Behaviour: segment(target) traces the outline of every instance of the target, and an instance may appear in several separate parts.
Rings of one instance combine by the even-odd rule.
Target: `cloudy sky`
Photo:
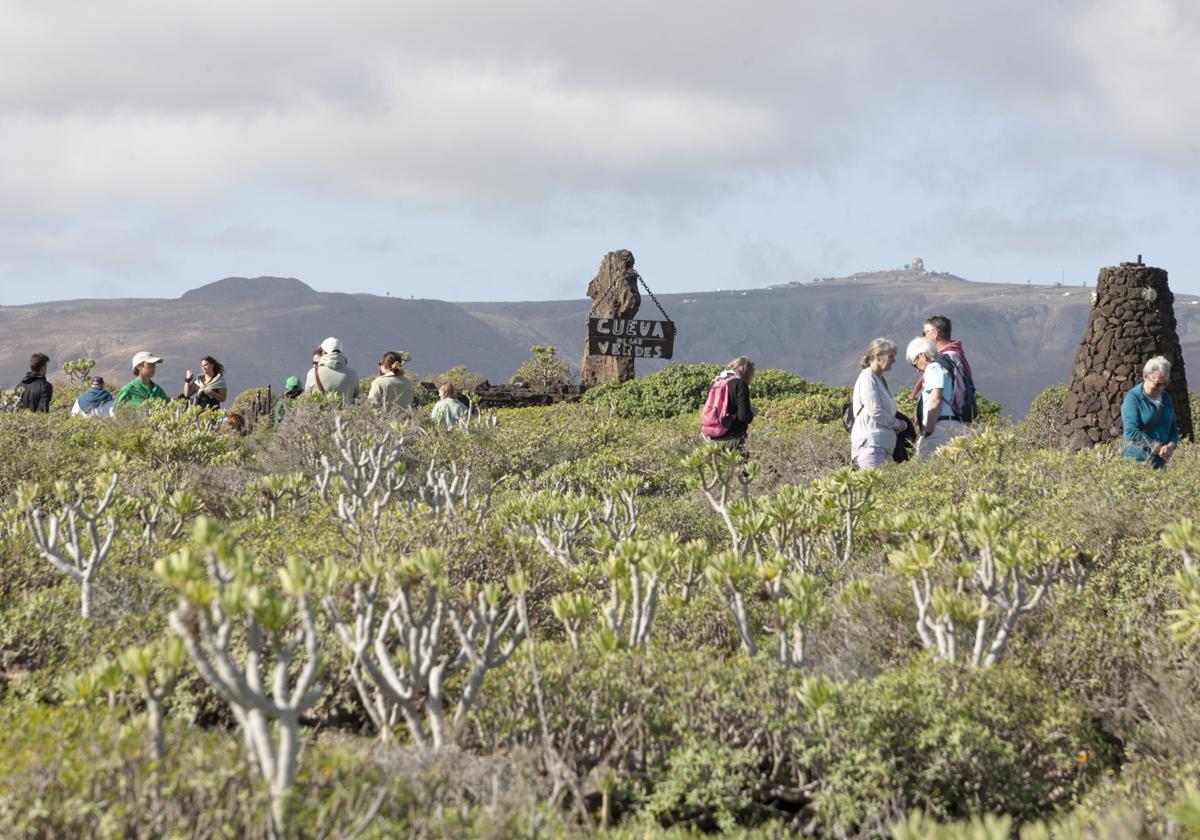
[[[604,252],[629,247],[655,292],[747,287],[898,266],[919,254],[929,267],[984,281],[1094,283],[1098,267],[1137,257],[1169,270],[1175,291],[1200,293],[1200,8],[1196,0],[908,0],[791,0],[787,2],[509,0],[498,2],[132,0],[0,0],[0,305],[71,297],[171,296],[226,276],[293,275],[317,289],[465,300],[581,297]]]

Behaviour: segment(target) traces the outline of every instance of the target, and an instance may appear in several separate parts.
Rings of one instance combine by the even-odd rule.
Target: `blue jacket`
[[[1155,454],[1149,450],[1168,443],[1178,443],[1179,431],[1175,413],[1169,394],[1163,392],[1161,412],[1144,392],[1143,385],[1139,382],[1124,398],[1121,410],[1125,444],[1123,451],[1124,456],[1140,461],[1149,460],[1154,469],[1161,468],[1166,464]]]

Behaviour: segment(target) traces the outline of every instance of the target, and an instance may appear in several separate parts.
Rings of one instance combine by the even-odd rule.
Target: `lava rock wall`
[[[1160,268],[1125,262],[1118,266],[1101,268],[1092,299],[1092,309],[1076,357],[1063,411],[1063,444],[1074,451],[1122,438],[1123,432],[1120,410],[1125,394],[1141,381],[1144,362],[1160,354],[1172,363],[1169,392],[1182,436],[1192,437],[1192,424],[1186,379],[1167,272]]]

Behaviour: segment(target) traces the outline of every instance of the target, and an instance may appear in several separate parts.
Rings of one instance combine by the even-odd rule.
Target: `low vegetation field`
[[[442,431],[419,413],[382,419],[365,405],[340,410],[317,398],[298,399],[275,430],[268,421],[243,438],[222,432],[219,416],[171,404],[97,421],[66,416],[74,394],[60,394],[50,415],[0,414],[0,837],[681,837],[695,835],[942,838],[1183,837],[1200,834],[1200,690],[1199,449],[1187,442],[1161,472],[1122,460],[1111,447],[1071,454],[1054,449],[1052,427],[1062,389],[1041,395],[1020,425],[989,415],[931,461],[853,472],[839,413],[846,392],[765,370],[755,383],[749,462],[700,444],[697,412],[710,371],[678,367],[631,384],[594,389],[582,404],[500,411]]]

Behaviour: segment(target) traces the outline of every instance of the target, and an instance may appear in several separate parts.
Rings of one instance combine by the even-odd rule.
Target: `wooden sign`
[[[594,355],[642,358],[671,359],[676,330],[674,322],[609,318],[589,318],[589,352]]]

